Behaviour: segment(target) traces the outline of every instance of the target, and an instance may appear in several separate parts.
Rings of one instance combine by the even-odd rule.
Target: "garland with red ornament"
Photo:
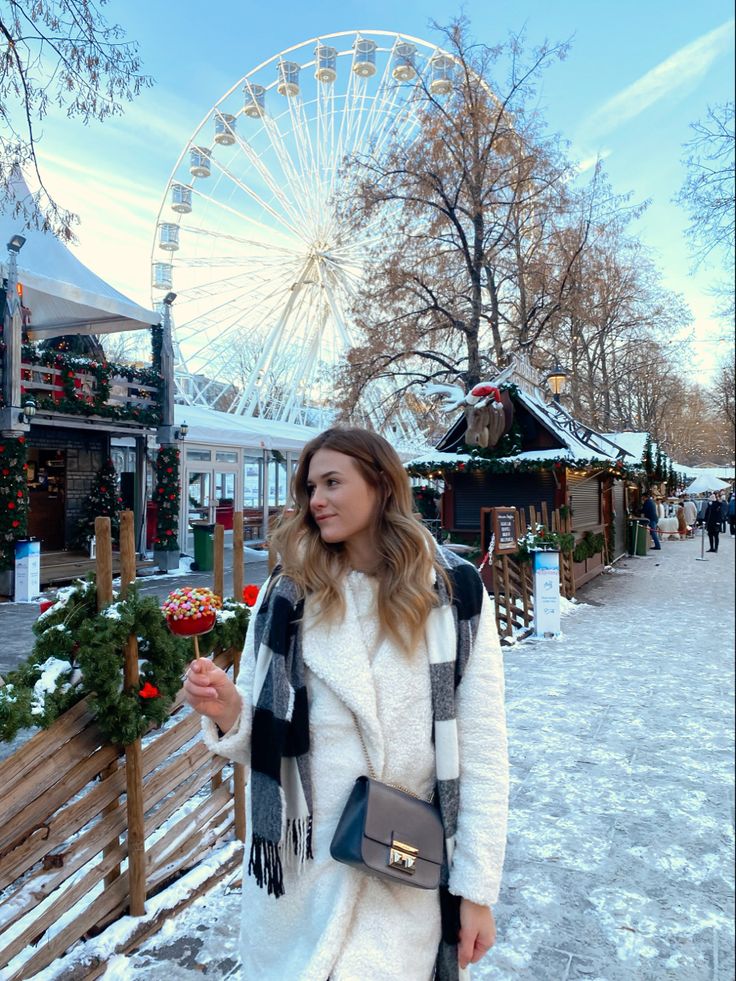
[[[40,350],[31,342],[22,345],[22,358],[25,363],[56,370],[43,375],[45,384],[61,384],[61,392],[57,388],[50,394],[34,392],[37,408],[42,410],[89,416],[95,415],[114,420],[129,420],[148,425],[158,425],[161,421],[160,397],[161,387],[160,371],[156,368],[139,368],[128,365],[67,354],[57,350]],[[115,378],[124,378],[130,383],[138,383],[143,387],[129,390],[130,395],[153,400],[153,405],[149,407],[136,404],[116,405],[109,402],[111,388]],[[26,368],[21,371],[21,385],[32,382],[32,371]],[[91,377],[93,383],[92,392],[85,388],[82,375]]]
[[[156,486],[154,490],[154,500],[157,505],[157,523],[154,544],[155,548],[167,551],[176,551],[180,548],[178,537],[180,498],[180,450],[174,445],[159,447],[156,463]]]
[[[27,464],[27,454],[25,436],[0,438],[0,571],[5,571],[14,567],[15,555],[15,544],[17,540],[27,537],[29,502],[26,476]]]
[[[112,603],[98,613],[94,578],[58,591],[56,603],[40,615],[33,628],[36,640],[31,657],[5,677],[6,684],[0,688],[0,741],[13,739],[21,728],[48,727],[56,718],[87,695],[102,733],[112,742],[125,746],[146,732],[151,725],[162,725],[182,684],[183,673],[192,656],[188,640],[172,634],[156,597],[141,597],[132,585],[125,600],[116,595]],[[243,647],[250,615],[247,605],[227,598],[218,610],[214,627],[201,641],[203,654]],[[132,690],[123,690],[124,649],[130,636],[138,636],[139,684]]]

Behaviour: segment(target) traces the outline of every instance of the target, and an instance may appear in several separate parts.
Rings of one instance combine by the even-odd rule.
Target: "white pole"
[[[704,556],[704,549],[705,527],[705,522],[703,521],[701,525],[701,556],[695,559],[698,561],[708,561]]]

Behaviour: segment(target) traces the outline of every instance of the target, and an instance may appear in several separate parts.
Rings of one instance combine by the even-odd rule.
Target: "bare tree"
[[[730,264],[733,257],[734,243],[735,168],[734,155],[735,136],[734,131],[734,102],[728,102],[708,109],[705,120],[690,124],[696,136],[684,146],[689,151],[683,162],[687,170],[687,176],[676,200],[688,210],[691,223],[688,231],[693,247],[696,264],[703,262],[714,249],[723,249],[725,257]]]
[[[369,156],[359,161],[364,178],[353,221],[381,228],[354,312],[362,338],[350,354],[342,385],[344,408],[353,408],[372,383],[391,382],[392,398],[401,399],[410,388],[432,381],[461,382],[470,387],[504,361],[516,345],[532,347],[560,305],[576,250],[564,253],[568,264],[557,264],[549,246],[564,227],[582,249],[589,224],[569,218],[571,167],[552,140],[543,139],[538,121],[529,109],[537,78],[548,63],[565,55],[566,45],[546,45],[526,56],[519,37],[495,49],[473,42],[465,19],[442,29],[454,64],[454,88],[447,100],[432,93],[429,79],[418,80],[418,135],[410,146],[398,141],[379,157]],[[509,67],[503,91],[490,78],[505,58]]]
[[[39,138],[39,125],[50,111],[61,110],[67,117],[80,119],[85,123],[121,114],[124,102],[131,100],[153,80],[142,74],[137,44],[124,41],[124,31],[120,26],[107,24],[101,9],[109,0],[0,0],[0,36],[5,44],[0,59],[0,210],[11,210],[14,217],[21,217],[25,227],[41,227],[66,240],[72,239],[76,216],[58,204],[46,189],[36,151]],[[29,168],[35,175],[40,188],[29,198],[17,199],[16,168]]]
[[[733,260],[735,241],[736,199],[736,170],[734,116],[734,101],[708,107],[706,119],[690,124],[695,137],[683,146],[688,153],[683,161],[687,174],[685,181],[675,200],[688,211],[690,222],[687,232],[690,241],[694,265],[696,269],[714,254],[718,252],[727,279],[713,291],[725,302],[721,314],[731,320],[734,310],[734,271]]]

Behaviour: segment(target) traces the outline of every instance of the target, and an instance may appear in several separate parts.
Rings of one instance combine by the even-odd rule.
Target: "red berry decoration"
[[[259,587],[253,584],[244,586],[242,594],[243,601],[247,606],[252,608],[256,603],[259,592]]]

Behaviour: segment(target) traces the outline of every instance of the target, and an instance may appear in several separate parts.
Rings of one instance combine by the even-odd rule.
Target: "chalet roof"
[[[539,385],[534,384],[533,376],[527,363],[522,361],[523,368],[518,377],[513,364],[502,371],[494,379],[482,383],[498,387],[508,383],[517,384],[514,398],[518,405],[523,406],[540,426],[549,432],[558,444],[558,448],[550,450],[531,450],[508,459],[534,459],[567,458],[571,461],[597,459],[616,461],[636,462],[629,458],[627,449],[618,443],[610,436],[599,433],[575,419],[560,403],[545,401]],[[467,425],[465,417],[462,413],[437,445],[439,452],[456,462],[460,455],[450,452],[462,444]],[[422,456],[423,461],[439,459],[436,453]],[[444,392],[458,405],[457,396],[448,389]]]
[[[21,234],[27,239],[18,256],[18,279],[23,287],[23,304],[31,310],[30,337],[35,340],[67,334],[100,334],[141,329],[159,322],[159,315],[139,305],[122,294],[89,269],[60,241],[50,233],[34,229],[21,229],[21,221],[5,213],[0,215],[0,248],[4,251],[5,245],[14,234]],[[17,170],[13,178],[16,199],[21,200],[31,195],[22,176]],[[2,277],[7,275],[6,264],[7,258],[3,255],[0,265]]]

